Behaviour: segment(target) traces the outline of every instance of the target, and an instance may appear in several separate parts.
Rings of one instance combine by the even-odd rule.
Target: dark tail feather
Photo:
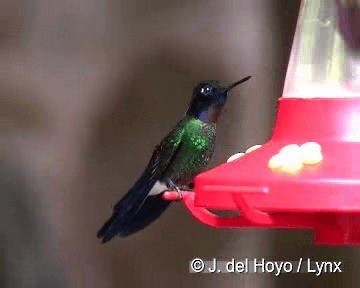
[[[113,214],[111,218],[105,222],[105,223],[99,231],[98,230],[97,236],[98,238],[102,238],[102,243],[105,243],[109,241],[118,233],[115,228],[114,225],[114,224],[116,221],[116,214]]]
[[[137,181],[124,197],[115,205],[114,209],[113,214],[110,219],[106,222],[98,232],[97,235],[98,238],[102,238],[102,242],[105,243],[112,239],[116,235],[121,235],[123,231],[126,231],[129,225],[131,225],[133,219],[141,208],[144,202],[152,187],[156,182],[155,180],[149,181],[146,173],[143,174]]]
[[[114,236],[118,235],[124,237],[134,233],[144,228],[161,215],[164,210],[166,209],[170,202],[162,199],[161,195],[147,196],[157,180],[153,180],[149,182],[145,172],[123,198],[115,205],[113,214],[109,220],[105,222],[105,223],[97,233],[97,238],[102,238],[102,242],[105,243],[111,240]]]
[[[162,198],[162,194],[157,195],[149,196],[139,210],[136,215],[127,226],[127,228],[120,232],[119,236],[125,237],[137,232],[143,229],[158,218],[164,212],[171,202],[167,201]]]

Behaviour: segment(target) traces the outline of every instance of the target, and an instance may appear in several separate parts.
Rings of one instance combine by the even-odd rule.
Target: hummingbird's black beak
[[[251,77],[252,76],[248,76],[232,84],[225,88],[225,92],[227,92],[236,86],[250,79]]]

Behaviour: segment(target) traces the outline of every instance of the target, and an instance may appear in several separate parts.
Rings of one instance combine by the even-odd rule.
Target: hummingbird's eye
[[[205,86],[203,87],[202,87],[200,91],[201,93],[202,94],[206,96],[210,95],[210,94],[212,91],[212,87],[210,86]]]

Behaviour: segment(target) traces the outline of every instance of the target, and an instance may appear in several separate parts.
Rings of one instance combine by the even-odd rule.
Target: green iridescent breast
[[[191,119],[186,125],[184,131],[184,138],[183,140],[187,142],[187,144],[191,150],[198,151],[203,151],[209,148],[210,142],[212,142],[212,136],[213,132],[208,129],[207,124],[197,119]]]
[[[214,150],[216,126],[216,123],[206,123],[194,118],[187,118],[182,128],[171,141],[173,145],[179,145],[181,142],[181,148],[178,155],[169,169],[167,175],[177,184],[187,184],[192,180],[194,176],[205,170]]]

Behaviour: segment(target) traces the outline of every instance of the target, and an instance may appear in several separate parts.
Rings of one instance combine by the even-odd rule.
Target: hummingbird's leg
[[[187,185],[183,185],[177,187],[182,191],[188,191],[193,192],[194,186],[194,185],[192,182]]]
[[[189,185],[182,185],[184,186],[179,186],[178,188],[183,191],[193,191],[193,186]]]
[[[173,183],[171,179],[167,179],[167,182],[170,189],[177,192],[178,196],[178,199],[175,201],[181,201],[183,197],[180,189]]]

